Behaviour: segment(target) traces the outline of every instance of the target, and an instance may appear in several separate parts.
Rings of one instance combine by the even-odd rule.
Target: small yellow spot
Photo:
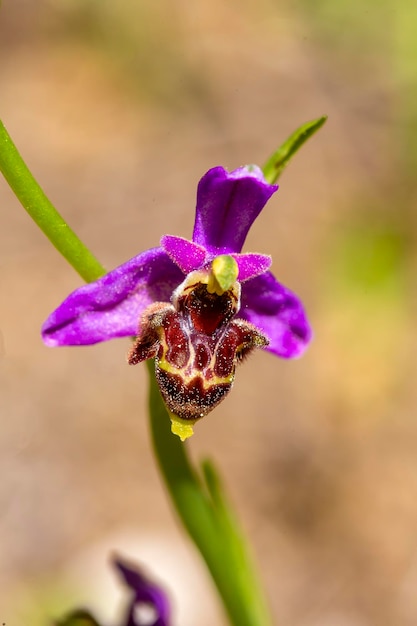
[[[215,257],[213,261],[208,279],[207,289],[209,293],[216,293],[217,295],[221,295],[232,288],[237,279],[239,271],[238,266],[234,258],[229,255],[220,255]]]
[[[176,415],[170,412],[171,425],[171,429],[172,433],[178,436],[181,440],[183,442],[194,434],[193,427],[196,420],[184,420],[180,418]]]

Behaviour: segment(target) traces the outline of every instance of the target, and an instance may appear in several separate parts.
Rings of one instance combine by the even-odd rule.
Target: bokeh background
[[[299,626],[414,626],[417,622],[417,339],[416,326],[417,4],[409,0],[315,0],[214,0],[210,2],[102,0],[6,0],[0,10],[0,107],[3,120],[37,179],[72,227],[109,269],[157,243],[163,233],[191,236],[197,181],[206,170],[219,163],[232,169],[244,163],[261,163],[301,123],[327,113],[330,120],[294,159],[282,177],[280,188],[250,233],[245,249],[273,254],[275,274],[303,298],[315,329],[315,341],[303,359],[289,363],[258,352],[240,369],[232,396],[198,426],[190,445],[194,458],[212,457],[221,469],[254,551],[277,624]],[[4,181],[0,179],[0,414],[0,622],[12,626],[42,626],[74,605],[88,605],[105,623],[116,625],[122,594],[110,565],[109,554],[116,551],[145,565],[171,592],[177,626],[224,626],[225,620],[203,565],[178,527],[164,493],[151,453],[146,418],[146,379],[143,367],[129,368],[125,362],[128,340],[79,349],[46,349],[38,334],[43,319],[81,281],[28,218]]]

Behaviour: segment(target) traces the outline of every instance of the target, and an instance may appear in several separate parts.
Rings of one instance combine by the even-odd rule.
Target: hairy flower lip
[[[76,290],[48,317],[42,328],[42,338],[50,346],[88,345],[114,338],[137,335],[138,323],[145,309],[154,302],[170,302],[173,293],[189,272],[208,265],[217,255],[231,254],[239,267],[238,279],[242,289],[242,305],[238,317],[250,322],[269,338],[269,344],[265,349],[282,358],[293,358],[301,355],[311,339],[311,330],[300,299],[276,280],[269,270],[271,260],[270,256],[254,253],[240,253],[246,237],[253,222],[278,187],[266,182],[260,169],[256,166],[241,167],[229,173],[221,166],[208,170],[198,185],[196,215],[192,241],[171,235],[162,236],[160,247],[150,249],[136,256],[99,279]]]
[[[222,255],[214,259],[210,273],[206,270],[196,270],[188,274],[182,284],[175,291],[171,303],[153,303],[145,312],[141,320],[140,331],[128,355],[128,362],[133,365],[148,359],[154,359],[155,376],[163,399],[171,419],[173,433],[179,436],[183,441],[193,434],[193,425],[208,414],[226,398],[232,389],[238,364],[257,348],[268,346],[268,340],[254,325],[235,317],[240,308],[241,285],[237,280],[238,266],[230,255]]]

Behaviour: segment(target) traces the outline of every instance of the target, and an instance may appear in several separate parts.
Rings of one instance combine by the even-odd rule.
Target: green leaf
[[[278,180],[289,161],[299,149],[327,120],[327,115],[306,123],[301,126],[287,138],[287,140],[275,151],[262,168],[265,178],[270,184],[274,184]]]

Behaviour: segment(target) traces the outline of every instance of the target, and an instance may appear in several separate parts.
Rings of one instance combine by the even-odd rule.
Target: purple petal
[[[242,285],[242,293],[241,308],[238,316],[252,323],[263,332],[270,340],[269,346],[265,349],[283,358],[293,358],[301,356],[310,341],[312,334],[302,303],[293,293],[279,283],[271,273],[267,272]]]
[[[138,613],[137,610],[140,605],[150,605],[155,610],[155,621],[149,626],[169,626],[170,607],[168,599],[166,595],[161,588],[154,583],[149,581],[140,571],[117,558],[115,564],[119,572],[122,576],[125,582],[132,591],[134,596],[127,615],[126,626],[143,626],[137,617]]]
[[[45,343],[50,346],[77,345],[93,344],[113,338],[135,335],[138,329],[139,318],[146,307],[157,300],[169,302],[173,291],[182,282],[184,275],[161,248],[153,248],[138,255],[94,282],[83,286],[76,290],[48,317],[42,328],[42,336]]]
[[[270,197],[279,187],[275,185],[271,185],[266,182],[260,169],[256,166],[245,166],[228,173],[223,167],[216,167],[208,171],[203,177],[198,185],[196,215],[193,236],[193,240],[213,254],[240,252],[252,223],[259,214]]]
[[[186,274],[203,266],[208,256],[205,248],[195,243],[184,238],[170,235],[166,235],[161,238],[161,245],[162,247],[174,263],[179,266],[182,271]]]
[[[247,253],[245,254],[233,254],[232,256],[236,261],[239,269],[238,280],[242,282],[246,281],[266,272],[271,265],[272,261],[271,256],[254,253]]]

